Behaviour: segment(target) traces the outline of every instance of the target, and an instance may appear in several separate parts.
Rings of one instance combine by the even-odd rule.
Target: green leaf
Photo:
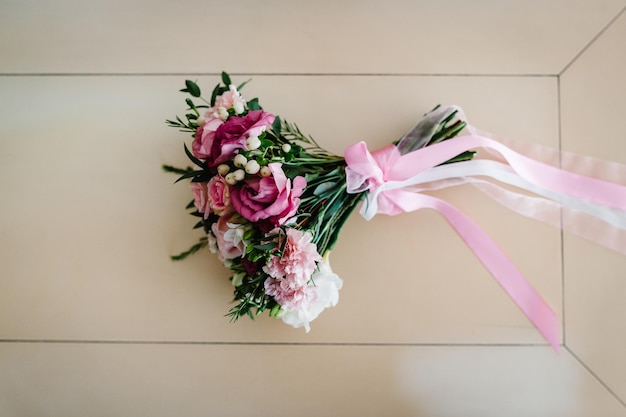
[[[263,252],[256,252],[249,257],[251,262],[256,262],[264,256]]]
[[[176,183],[181,181],[185,179],[194,177],[201,173],[201,171],[197,171],[193,170],[188,172],[187,172],[179,177],[175,182]]]
[[[212,91],[210,104],[213,106],[215,105],[215,102],[218,95],[220,94],[221,87],[218,83],[218,85],[216,85],[213,91]]]
[[[237,86],[237,90],[240,91],[241,91],[241,90],[245,85],[251,81],[251,79],[250,79],[246,81]]]
[[[224,71],[223,71],[221,75],[222,81],[225,86],[228,87],[232,84],[231,80],[228,74]]]
[[[278,246],[276,242],[272,242],[270,243],[258,245],[254,245],[254,248],[261,251],[270,250]]]
[[[249,229],[245,231],[242,237],[244,241],[245,240],[249,240],[254,236],[255,230],[253,229]]]
[[[266,148],[271,147],[274,143],[274,142],[268,139],[262,139],[261,142],[261,147]]]
[[[166,172],[169,172],[182,175],[192,170],[193,169],[189,167],[185,169],[178,168],[170,165],[162,165],[162,169]]]
[[[260,110],[262,109],[260,105],[259,106],[259,102],[258,98],[254,98],[247,102],[247,106],[249,110]]]
[[[336,183],[332,182],[324,182],[317,186],[314,191],[313,194],[317,196],[322,196],[329,191],[333,189],[336,185]]]
[[[171,260],[176,261],[182,260],[189,256],[190,255],[198,251],[204,247],[208,244],[207,238],[201,238],[199,242],[194,245],[186,251],[181,253],[177,255],[171,256]]]
[[[269,315],[271,317],[275,317],[279,313],[280,309],[281,308],[279,304],[275,304],[271,309]]]
[[[189,150],[186,145],[185,143],[184,146],[185,154],[189,157],[192,162],[198,166],[202,168],[205,168],[205,164],[200,160],[193,155]]]
[[[186,88],[186,89],[188,93],[195,97],[200,97],[201,95],[201,91],[198,85],[194,82],[190,80],[185,80]]]
[[[279,116],[276,116],[274,122],[273,122],[271,127],[273,131],[277,134],[277,136],[279,135],[281,130],[282,122]]]

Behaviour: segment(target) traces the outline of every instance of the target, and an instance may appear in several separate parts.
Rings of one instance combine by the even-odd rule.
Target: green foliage
[[[186,259],[189,256],[197,252],[208,245],[208,239],[205,237],[203,237],[198,240],[200,241],[189,248],[189,249],[177,255],[174,255],[170,257],[173,261],[178,261]]]

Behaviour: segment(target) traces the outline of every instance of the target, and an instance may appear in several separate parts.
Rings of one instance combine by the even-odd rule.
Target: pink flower
[[[217,128],[224,123],[220,118],[209,118],[205,123],[196,130],[195,136],[192,145],[192,151],[195,156],[200,159],[206,159],[210,157],[212,148],[214,141]]]
[[[217,127],[211,142],[209,152],[206,158],[209,166],[213,167],[218,165],[231,159],[238,149],[245,149],[246,143],[246,139],[251,136],[259,136],[267,127],[273,123],[275,116],[260,110],[255,110],[247,113],[244,117],[234,116],[230,117],[227,121]]]
[[[317,292],[307,284],[316,268],[316,263],[322,259],[318,252],[315,244],[311,242],[312,237],[310,233],[291,228],[290,227],[282,237],[284,241],[284,248],[281,256],[273,255],[262,270],[269,275],[264,284],[267,294],[274,297],[280,305],[292,309],[296,309],[314,302]]]
[[[315,303],[317,298],[317,293],[314,286],[304,286],[293,288],[292,289],[285,280],[278,280],[268,277],[264,283],[265,290],[267,295],[273,296],[280,306],[285,308],[289,311],[297,311],[308,305]]]
[[[279,163],[268,164],[273,176],[267,177],[254,177],[249,179],[239,188],[232,189],[231,200],[236,211],[249,221],[254,222],[261,220],[267,220],[275,226],[284,224],[287,220],[295,214],[300,202],[300,197],[306,185],[305,177],[298,176],[293,179],[293,184],[285,175]]]
[[[215,214],[222,215],[230,206],[230,187],[221,175],[213,176],[206,186],[207,188],[208,200],[208,204]],[[206,213],[205,218],[208,216]]]
[[[229,90],[216,98],[214,106],[207,111],[207,115],[214,117],[219,117],[226,112],[223,111],[226,110],[226,111],[232,107],[235,111],[236,114],[241,114],[244,110],[246,102],[244,98],[239,93],[234,85],[230,85]]]
[[[211,229],[216,239],[218,250],[218,258],[223,262],[228,259],[233,259],[242,256],[245,248],[245,244],[242,237],[244,230],[244,226],[240,224],[228,222],[234,218],[235,213],[230,212],[223,215],[219,218],[217,222],[213,223]]]
[[[194,200],[194,204],[200,213],[204,213],[204,219],[208,218],[211,211],[210,203],[208,194],[207,189],[207,182],[191,182],[190,184],[192,189]]]
[[[310,332],[310,322],[316,319],[323,310],[336,305],[339,297],[339,291],[342,286],[342,280],[332,270],[327,260],[324,260],[318,263],[318,269],[311,277],[313,284],[306,287],[315,289],[316,294],[309,303],[303,303],[296,309],[291,309],[281,305],[281,309],[277,317],[281,318],[283,322],[294,327],[305,327],[306,332]]]

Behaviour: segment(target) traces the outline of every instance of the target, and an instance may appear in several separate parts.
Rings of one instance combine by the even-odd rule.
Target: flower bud
[[[203,116],[199,116],[196,120],[196,123],[199,127],[204,125],[206,121],[205,122],[205,118]]]
[[[242,114],[244,111],[244,105],[243,103],[239,101],[235,101],[233,104],[233,108],[236,114]]]
[[[227,109],[222,106],[220,106],[219,108],[218,106],[217,112],[220,119],[224,121],[228,118],[228,113]]]
[[[261,145],[261,143],[260,139],[256,136],[250,136],[246,141],[246,147],[250,150],[254,150],[258,149]]]
[[[242,181],[245,177],[245,173],[242,169],[238,169],[232,173],[234,177],[236,182]]]
[[[226,164],[219,164],[217,168],[218,173],[222,176],[224,176],[229,173],[230,169],[230,167]]]
[[[290,152],[291,148],[291,145],[288,143],[286,143],[282,145],[282,148],[283,152],[287,153]]]
[[[235,178],[234,173],[230,172],[232,173],[228,173],[225,177],[225,181],[230,185],[234,185],[238,182]]]
[[[235,166],[241,168],[245,166],[247,162],[247,158],[242,154],[237,154],[234,158],[233,162]]]
[[[253,175],[258,173],[260,169],[260,167],[259,163],[255,160],[249,160],[246,164],[245,169],[246,173]]]
[[[246,275],[246,274],[242,272],[237,272],[239,273],[235,273],[232,278],[232,285],[235,287],[237,287],[242,284],[243,279]]]
[[[263,177],[267,177],[271,176],[271,170],[268,166],[264,166],[260,168],[260,175]]]

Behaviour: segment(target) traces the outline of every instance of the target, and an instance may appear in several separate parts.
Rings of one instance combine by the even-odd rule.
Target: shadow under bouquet
[[[340,230],[352,212],[368,193],[375,179],[360,176],[357,160],[349,169],[345,157],[331,154],[319,146],[313,138],[302,133],[296,125],[264,110],[256,97],[247,101],[240,92],[245,84],[233,85],[228,74],[222,73],[221,82],[213,90],[209,99],[203,98],[200,87],[189,79],[181,91],[191,96],[186,98],[187,114],[167,121],[168,125],[190,133],[193,138],[190,150],[185,144],[184,151],[194,165],[183,169],[164,164],[164,170],[179,174],[178,181],[189,180],[194,199],[186,207],[198,220],[195,227],[203,232],[198,242],[188,250],[171,258],[178,261],[206,247],[231,271],[230,280],[234,288],[234,305],[227,314],[233,321],[242,316],[254,317],[267,310],[270,316],[282,319],[285,323],[310,330],[310,323],[326,308],[336,305],[343,281],[332,271],[328,256],[337,241]],[[430,113],[392,147],[402,155],[455,137],[467,124],[458,118],[457,109],[452,107],[437,108]],[[441,162],[445,164],[470,160],[474,151],[464,150]],[[378,202],[393,211],[394,201],[382,198]]]

